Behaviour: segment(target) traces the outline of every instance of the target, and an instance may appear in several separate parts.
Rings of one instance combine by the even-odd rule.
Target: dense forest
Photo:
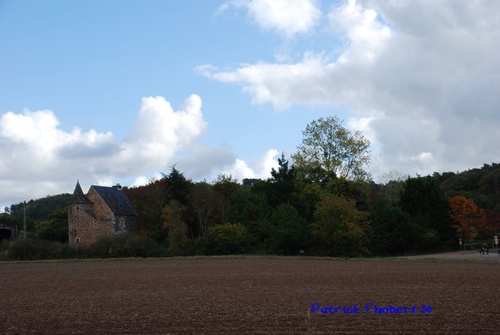
[[[500,164],[492,164],[462,172],[435,173],[428,176],[400,176],[396,173],[388,174],[386,183],[374,183],[363,168],[369,161],[369,142],[359,133],[350,133],[336,117],[312,121],[304,132],[304,141],[290,160],[283,155],[278,159],[279,169],[273,169],[268,180],[245,179],[240,182],[227,175],[220,174],[214,182],[194,182],[186,178],[175,166],[159,180],[151,180],[145,187],[123,188],[138,213],[138,235],[163,250],[165,255],[205,255],[246,253],[292,255],[297,254],[346,257],[399,255],[444,250],[459,249],[459,238],[466,244],[493,240],[493,235],[500,232]],[[62,194],[28,202],[26,211],[28,232],[34,239],[67,242],[67,203],[72,195]],[[22,228],[24,203],[10,206],[0,218],[0,223]]]

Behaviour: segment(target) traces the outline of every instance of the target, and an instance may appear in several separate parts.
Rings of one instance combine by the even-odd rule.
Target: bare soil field
[[[403,260],[349,260],[298,258],[177,258],[171,259],[8,263],[0,264],[0,334],[500,334],[500,262],[438,262]]]

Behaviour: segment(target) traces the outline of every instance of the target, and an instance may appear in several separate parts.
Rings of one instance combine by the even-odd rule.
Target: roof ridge
[[[117,215],[136,216],[137,214],[130,201],[123,190],[113,187],[101,186],[97,185],[93,185],[90,187],[94,189],[104,201],[114,214]]]

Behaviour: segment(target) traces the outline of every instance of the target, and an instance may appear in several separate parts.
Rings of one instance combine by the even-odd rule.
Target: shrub
[[[210,254],[221,254],[219,255],[242,253],[247,251],[249,239],[249,236],[245,227],[241,224],[228,224],[217,225],[210,228],[206,236],[206,241],[203,241],[203,245]]]
[[[124,247],[124,252],[126,256],[133,257],[157,257],[165,255],[165,249],[160,246],[161,245],[151,238],[143,236],[133,236],[126,240]]]
[[[8,259],[15,260],[29,260],[50,259],[64,258],[66,255],[65,251],[66,249],[62,243],[58,242],[53,242],[34,238],[32,239],[20,239],[16,241],[12,242],[7,255]]]
[[[165,249],[160,246],[157,242],[150,238],[145,236],[127,235],[117,235],[115,236],[109,236],[103,237],[89,247],[89,255],[92,257],[100,257],[104,258],[109,257],[157,257],[165,255]]]

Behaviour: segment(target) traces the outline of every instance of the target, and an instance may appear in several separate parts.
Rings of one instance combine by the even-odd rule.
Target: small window
[[[78,238],[76,238],[76,243],[80,243],[80,239]]]

